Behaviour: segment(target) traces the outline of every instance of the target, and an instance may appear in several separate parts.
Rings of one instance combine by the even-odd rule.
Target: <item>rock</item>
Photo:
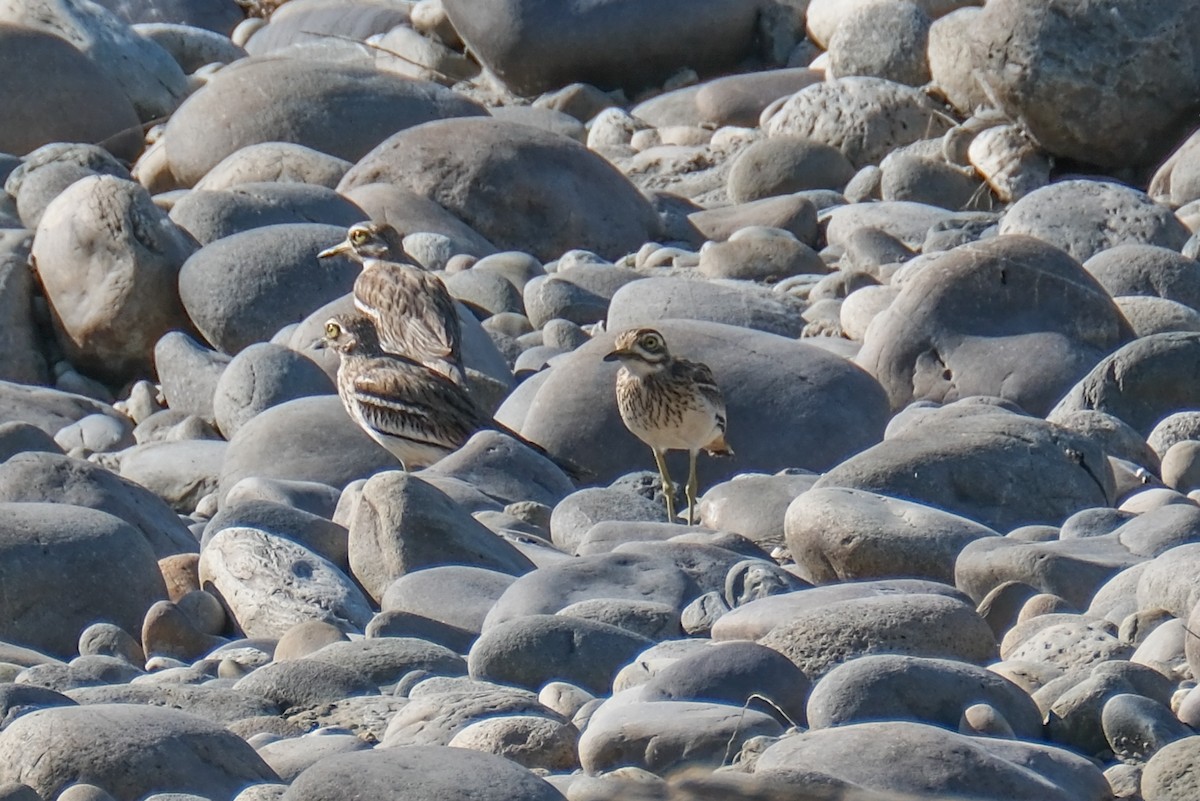
[[[19,781],[35,789],[43,798],[51,798],[72,783],[86,781],[103,788],[117,798],[141,798],[152,792],[175,791],[196,793],[215,801],[230,799],[246,785],[278,779],[274,773],[254,752],[248,744],[219,725],[175,709],[119,704],[47,708],[17,719],[0,734],[0,777],[7,781]],[[88,743],[103,742],[104,748],[87,748]]]
[[[979,85],[972,71],[971,34],[978,20],[979,7],[968,6],[954,10],[944,16],[934,20],[928,31],[927,55],[932,82],[955,110],[964,116],[969,116],[977,108],[987,105],[988,100],[984,90]]]
[[[467,512],[430,484],[403,472],[389,471],[368,479],[349,527],[349,560],[356,577],[376,600],[381,599],[388,586],[400,576],[440,564],[460,564],[519,575],[532,569],[533,565],[512,546],[471,518]]]
[[[37,339],[33,313],[33,297],[35,281],[28,267],[30,240],[25,232],[0,237],[0,314],[6,322],[0,329],[0,379],[31,384],[45,384],[46,363]]]
[[[986,703],[999,713],[1020,740],[1037,740],[1042,738],[1041,713],[1027,694],[1012,682],[986,669],[949,660],[882,654],[863,656],[836,667],[816,684],[808,701],[809,724],[812,730],[876,720],[909,720],[952,728],[956,727],[963,712],[973,703]]]
[[[1200,13],[1193,7],[1178,7],[1146,26],[1126,26],[1098,7],[1076,6],[1057,14],[1030,0],[1010,0],[985,7],[972,23],[971,65],[989,76],[989,94],[1012,119],[1020,119],[1032,136],[1054,155],[1101,167],[1148,166],[1157,163],[1188,129],[1195,104],[1173,93],[1161,103],[1150,99],[1165,88],[1177,85],[1181,77],[1186,87],[1200,84],[1193,62],[1178,49],[1200,26]],[[1120,15],[1135,18],[1154,5],[1132,0],[1121,5]],[[1096,70],[1097,65],[1107,64],[1114,47],[1132,54],[1119,68]],[[1006,64],[1023,64],[1023,69],[1006,70]]]
[[[1103,704],[1102,723],[1105,735],[1115,754],[1123,760],[1148,760],[1158,751],[1173,742],[1193,735],[1191,729],[1178,721],[1169,709],[1151,699],[1135,694],[1119,694],[1111,697]]]
[[[1143,244],[1125,244],[1107,248],[1088,259],[1084,265],[1111,296],[1146,296],[1163,298],[1181,303],[1195,309],[1200,309],[1200,263],[1169,248]]]
[[[501,756],[527,768],[555,771],[571,770],[579,766],[576,749],[579,733],[571,725],[536,716],[513,715],[476,722],[459,731],[449,743],[450,747],[467,749]]]
[[[848,487],[917,501],[970,519],[1002,532],[1030,523],[1056,524],[1083,508],[1110,505],[1114,492],[1107,461],[1092,441],[1043,421],[1009,412],[986,410],[957,417],[949,416],[894,436],[841,463],[823,476],[814,487]],[[998,485],[993,478],[1001,472],[1012,482]],[[1055,477],[1052,489],[1044,480],[1049,474]],[[1018,440],[1021,444],[1019,452],[1011,447]],[[1012,504],[1017,492],[1022,502]]]
[[[1080,409],[1094,409],[1108,413],[1124,421],[1140,434],[1147,435],[1162,421],[1174,412],[1191,409],[1194,405],[1188,398],[1194,397],[1196,380],[1185,366],[1200,349],[1200,333],[1173,332],[1142,337],[1120,348],[1103,359],[1066,394],[1048,416],[1050,420]],[[1164,448],[1158,451],[1160,456],[1166,452]]]
[[[346,668],[358,674],[370,684],[377,686],[395,685],[407,674],[413,671],[425,671],[439,675],[464,675],[467,667],[465,660],[445,647],[419,639],[406,637],[383,638],[331,643],[310,655],[309,659]]]
[[[197,416],[209,422],[215,422],[213,398],[219,378],[230,361],[230,357],[204,347],[187,334],[180,331],[170,331],[156,343],[154,351],[155,370],[161,382],[162,393],[171,409]]]
[[[1045,614],[1028,619],[1009,630],[1002,643],[1001,657],[1014,661],[1035,661],[1056,665],[1065,671],[1077,668],[1089,668],[1103,661],[1126,659],[1133,654],[1133,647],[1117,639],[1111,625],[1081,616],[1066,614]]]
[[[557,614],[613,626],[655,641],[681,635],[680,611],[660,602],[601,598],[577,602],[561,609]]]
[[[814,774],[826,787],[874,790],[883,793],[944,794],[950,796],[968,793],[990,801],[1025,796],[1053,801],[1101,801],[1112,796],[1101,770],[1077,754],[1045,744],[965,736],[939,727],[909,722],[876,722],[815,730],[769,745],[756,763],[754,775],[768,780],[776,777],[791,782],[794,788],[809,786]],[[885,754],[869,746],[880,741],[896,743],[903,749],[904,758],[898,759],[895,752]]]
[[[936,229],[953,228],[962,225],[974,225],[991,218],[983,218],[977,214],[969,216],[965,213],[957,215],[943,208],[922,203],[895,200],[875,202],[854,202],[829,209],[826,229],[828,244],[844,246],[856,231],[866,228],[874,228],[898,240],[909,249],[921,249],[930,233]],[[973,236],[967,241],[972,241],[979,236]]]
[[[785,278],[803,274],[824,274],[828,269],[815,251],[782,229],[749,226],[736,231],[727,241],[706,244],[701,250],[698,268],[700,273],[711,278],[775,282]]]
[[[240,185],[268,182],[305,184],[333,189],[353,163],[302,145],[285,142],[263,142],[245,146],[231,153],[210,169],[195,185],[196,190],[219,191]]]
[[[449,237],[455,253],[484,257],[496,253],[496,247],[472,228],[449,212],[436,202],[420,194],[392,183],[366,183],[343,193],[366,212],[370,219],[388,222],[400,231],[437,233]],[[541,263],[537,262],[538,273],[541,273]],[[515,286],[523,286],[523,280]]]
[[[514,92],[529,96],[581,81],[606,89],[623,88],[630,92],[658,85],[685,67],[707,74],[725,71],[754,51],[757,10],[729,0],[706,0],[702,6],[670,3],[650,8],[624,0],[610,0],[583,8],[540,8],[513,2],[500,3],[482,15],[477,7],[461,0],[443,2],[450,21],[471,51]],[[610,46],[598,47],[596,42],[608,42]]]
[[[699,210],[687,214],[687,220],[705,239],[713,241],[725,241],[742,228],[756,226],[782,229],[791,233],[799,240],[814,247],[818,240],[817,215],[815,205],[807,198],[798,193],[755,200],[730,206]]]
[[[996,536],[996,532],[972,521],[919,504],[852,489],[831,488],[811,490],[801,495],[788,507],[785,526],[788,548],[806,576],[819,583],[892,577],[923,578],[950,583],[954,581],[955,561],[963,548],[977,539]]]
[[[1195,156],[1200,145],[1200,136],[1194,133],[1179,144],[1165,161],[1157,169],[1149,184],[1148,193],[1158,202],[1177,208],[1182,207],[1200,197],[1200,186],[1196,169],[1197,162]]]
[[[223,638],[210,635],[199,629],[176,604],[169,601],[159,601],[147,610],[141,627],[141,640],[151,657],[166,657],[190,662],[198,659],[226,642]]]
[[[136,528],[157,558],[198,550],[195,539],[170,508],[150,491],[89,462],[51,453],[21,453],[0,464],[0,502],[17,503],[52,503],[85,507],[113,515]]]
[[[230,615],[249,637],[278,637],[298,622],[311,619],[324,620],[350,631],[361,631],[373,617],[369,603],[358,588],[331,563],[297,543],[250,528],[226,528],[216,534],[201,554],[200,577],[203,584],[220,597]]]
[[[442,117],[484,114],[483,110],[472,102],[435,84],[407,79],[381,71],[320,61],[247,58],[217,73],[202,90],[195,93],[172,115],[164,134],[170,171],[186,186],[193,185],[224,158],[248,145],[277,141],[302,145],[338,158],[355,161],[396,131]],[[273,100],[267,110],[255,98],[269,96]],[[311,108],[322,108],[320,115],[311,114]]]
[[[738,455],[727,460],[700,459],[698,469],[702,487],[748,469],[773,471],[791,466],[822,470],[872,443],[885,416],[883,395],[866,375],[843,360],[810,347],[770,335],[707,322],[663,320],[654,324],[664,334],[674,355],[703,360],[713,371],[728,406],[729,441]],[[599,335],[555,364],[534,398],[530,413],[519,429],[523,436],[542,445],[552,456],[593,472],[599,481],[609,480],[628,471],[630,464],[651,464],[648,449],[627,431],[618,417],[613,389],[615,366],[600,359],[611,346],[615,332]],[[674,475],[686,475],[681,453],[668,456]],[[507,415],[508,403],[497,412],[498,421],[516,427]],[[788,378],[803,374],[808,380],[801,384]],[[609,444],[602,450],[589,445],[599,440]],[[606,399],[604,407],[598,408],[598,399]],[[765,408],[763,398],[773,399]]]
[[[632,251],[656,235],[659,222],[648,202],[612,165],[573,140],[516,123],[465,118],[428,124],[395,134],[361,159],[339,184],[339,192],[381,181],[397,184],[435,201],[501,249],[525,250],[547,261],[572,248],[584,248],[613,259]],[[505,201],[497,204],[494,188],[503,186]]]
[[[784,69],[771,69],[723,77],[708,81],[699,86],[695,95],[695,105],[702,119],[718,126],[727,125],[753,127],[757,125],[762,111],[776,101],[822,80],[820,72],[805,68],[788,68]]]
[[[857,360],[883,383],[896,409],[918,398],[943,402],[973,395],[1003,395],[1034,414],[1044,414],[1055,400],[1105,354],[1133,336],[1111,299],[1079,266],[1054,249],[1028,238],[1002,237],[966,245],[935,258],[904,283],[898,296],[872,321]],[[978,333],[980,311],[973,305],[985,291],[990,299],[987,313],[996,314],[985,335]],[[1028,359],[1031,349],[1047,352],[1043,358]],[[981,364],[989,364],[988,371],[977,372]],[[997,358],[1006,368],[996,372]],[[1057,279],[1043,284],[1050,273]],[[1015,362],[1008,354],[1022,354]]]
[[[36,4],[10,3],[0,9],[0,22],[41,31],[65,39],[97,65],[126,97],[143,123],[170,115],[187,93],[187,83],[183,72],[166,51],[153,42],[138,35],[100,4],[84,4],[54,0],[45,0]]]
[[[149,370],[154,343],[170,328],[186,326],[175,284],[179,269],[194,247],[188,235],[173,226],[152,202],[148,193],[136,184],[109,176],[92,176],[75,183],[50,203],[39,225],[33,251],[42,285],[54,310],[58,340],[74,363],[110,380],[120,381]]]
[[[171,207],[170,218],[203,245],[245,231],[274,225],[320,223],[346,228],[363,220],[367,214],[353,203],[329,188],[290,182],[267,182],[263,183],[242,183],[227,189],[215,190],[193,189]]]
[[[1080,262],[1087,261],[1100,252],[1117,245],[1136,244],[1159,246],[1178,251],[1188,239],[1187,228],[1165,207],[1156,205],[1142,192],[1112,182],[1078,179],[1058,182],[1029,193],[1010,207],[1000,225],[1000,234],[1022,234],[1039,238],[1065,251]]]
[[[513,797],[533,801],[563,801],[563,796],[549,784],[519,765],[501,757],[467,749],[438,746],[411,746],[355,752],[332,756],[317,763],[299,775],[281,797],[283,801],[311,801],[343,795],[347,793],[381,801],[445,801],[452,799],[470,798],[479,801],[507,801]]]
[[[121,477],[148,489],[180,513],[189,513],[195,509],[203,497],[216,490],[222,463],[228,446],[226,442],[192,440],[173,442],[156,442],[137,445],[123,452],[120,469]]]
[[[220,30],[222,22],[216,21],[217,28],[184,23],[178,17],[168,21],[153,21],[149,19],[132,19],[126,14],[127,20],[135,24],[132,29],[139,35],[152,41],[168,53],[186,74],[192,74],[205,65],[216,63],[228,64],[246,56],[245,50],[235,44]],[[240,21],[235,4],[218,1],[207,3],[214,11],[221,6],[225,12],[226,24],[230,27]],[[154,15],[154,9],[145,9],[147,18]]]
[[[798,613],[794,617],[770,630],[759,642],[787,656],[806,675],[816,680],[840,664],[859,656],[881,653],[952,659],[978,664],[993,659],[995,644],[990,629],[967,603],[941,595],[912,594],[895,597],[868,597],[834,602]]]
[[[1088,538],[1084,540],[1068,539],[1039,543],[1023,543],[1007,538],[973,542],[965,547],[960,554],[955,569],[957,585],[974,598],[982,600],[989,592],[1007,581],[1017,581],[1063,598],[1078,608],[1085,608],[1098,589],[1121,570],[1142,560],[1123,545],[1116,536]]]
[[[250,345],[231,361],[218,380],[213,399],[214,415],[219,428],[226,439],[231,439],[243,424],[266,409],[294,399],[316,395],[331,394],[336,391],[331,381],[319,366],[290,349],[268,343]]]
[[[842,190],[854,175],[854,168],[838,148],[799,137],[777,136],[754,142],[738,154],[732,164],[728,176],[727,191],[732,202],[740,203],[812,189]]]
[[[259,755],[284,782],[291,782],[304,770],[324,758],[347,753],[369,750],[370,746],[353,734],[336,734],[318,731],[304,736],[279,740],[269,743],[257,749]]]
[[[917,87],[929,82],[930,72],[926,56],[931,20],[924,10],[914,3],[903,0],[899,2],[859,3],[844,14],[828,41],[829,73],[832,77],[871,76]]]
[[[504,433],[492,430],[482,430],[473,435],[461,448],[441,459],[425,473],[432,478],[446,477],[465,481],[490,497],[505,503],[526,502],[542,503],[548,506],[556,504],[574,490],[574,485],[564,471],[569,465],[558,465],[532,448]]]
[[[558,714],[541,705],[534,694],[526,690],[478,681],[464,677],[429,677],[418,682],[409,692],[410,702],[397,712],[389,723],[381,744],[385,747],[417,745],[445,745],[462,729],[479,720],[512,715],[534,715],[562,721]]]
[[[712,529],[738,533],[766,549],[783,544],[786,512],[792,501],[810,488],[817,478],[815,474],[785,472],[777,475],[743,474],[710,488],[701,498],[698,505],[701,524]]]
[[[1142,797],[1147,801],[1183,801],[1200,790],[1200,780],[1194,774],[1193,768],[1197,754],[1200,750],[1200,737],[1192,736],[1175,741],[1156,752],[1147,763],[1142,774],[1141,789]]]
[[[876,163],[896,147],[906,145],[923,138],[940,136],[949,127],[931,100],[916,89],[877,77],[842,77],[810,86],[791,96],[762,125],[768,136],[798,136],[838,148],[856,169]]]
[[[103,68],[53,32],[41,31],[6,20],[0,31],[0,67],[13,78],[5,82],[3,100],[5,107],[13,109],[15,115],[0,136],[0,151],[23,155],[47,143],[64,142],[105,142],[113,154],[130,160],[143,148],[138,114],[119,84]],[[55,112],[65,106],[79,109],[80,113],[64,115]],[[35,72],[22,69],[27,64],[40,64],[42,68]]]
[[[781,733],[782,727],[767,714],[733,705],[680,701],[632,701],[623,703],[610,702],[601,706],[592,717],[579,741],[579,757],[584,770],[592,774],[631,764],[658,773],[665,773],[684,764],[715,767],[723,763],[729,754],[754,736],[774,737]]]
[[[1200,331],[1200,314],[1194,309],[1181,303],[1156,297],[1138,296],[1126,296],[1113,299],[1129,323],[1137,337],[1176,331]]]
[[[403,612],[423,617],[476,634],[482,630],[485,618],[495,602],[516,579],[511,575],[483,568],[457,565],[431,567],[402,576],[390,584],[383,595],[381,605],[384,611]]]
[[[375,693],[377,688],[362,674],[343,666],[313,659],[296,659],[280,662],[273,662],[258,668],[234,684],[233,690],[264,698],[283,709],[317,706],[353,696]]]
[[[1085,754],[1098,755],[1108,751],[1108,744],[1101,726],[1103,705],[1114,695],[1125,693],[1139,694],[1165,705],[1172,690],[1172,683],[1156,670],[1132,663],[1118,660],[1098,663],[1091,671],[1073,671],[1049,683],[1034,694],[1034,699],[1043,710],[1047,724],[1047,734],[1053,742],[1061,743]]]
[[[343,227],[310,223],[255,228],[217,241],[197,251],[179,270],[179,292],[190,317],[209,342],[226,353],[236,353],[254,343],[266,341],[281,327],[301,319],[319,307],[351,291],[355,276],[352,271],[329,268],[318,263],[315,254],[345,237]]]
[[[262,500],[235,498],[236,487],[226,498],[224,505],[205,527],[203,541],[207,542],[221,529],[233,527],[247,527],[261,529],[295,541],[325,558],[343,570],[348,570],[348,533],[346,528],[323,517],[285,504]]]
[[[754,286],[734,286],[713,282],[702,282],[672,277],[653,277],[638,281],[616,292],[607,313],[609,330],[614,331],[646,325],[656,325],[660,320],[681,319],[699,320],[738,326],[794,338],[799,336],[804,326],[799,307],[776,293]],[[724,251],[734,254],[742,254],[742,245],[730,244]]]

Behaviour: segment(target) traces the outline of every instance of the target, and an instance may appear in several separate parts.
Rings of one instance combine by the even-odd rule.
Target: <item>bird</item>
[[[617,334],[613,349],[603,357],[605,361],[619,361],[621,366],[616,379],[616,398],[621,419],[630,432],[652,449],[664,489],[668,519],[675,520],[674,497],[675,487],[669,475],[665,455],[668,450],[686,450],[689,455],[689,476],[685,490],[688,504],[687,524],[694,526],[697,485],[696,465],[700,449],[714,456],[733,456],[733,451],[725,440],[727,423],[725,402],[710,368],[705,364],[672,357],[662,334],[653,328],[635,328]]]
[[[324,259],[343,254],[361,263],[363,268],[354,285],[353,294],[355,307],[374,321],[382,348],[386,352],[414,360],[444,375],[459,385],[466,386],[466,375],[462,359],[462,332],[454,301],[445,284],[437,276],[412,262],[404,248],[402,234],[388,223],[369,221],[350,226],[344,241],[319,253],[318,257]]]
[[[365,314],[356,312],[332,316],[326,323],[320,346],[338,352],[340,361],[336,381],[338,394],[348,414],[370,437],[396,457],[405,471],[428,466],[461,447],[473,434],[484,429],[496,430],[518,441],[550,460],[575,481],[587,478],[587,472],[546,452],[544,448],[499,423],[478,408],[466,388],[442,374],[411,358],[387,352],[383,349],[374,321]]]

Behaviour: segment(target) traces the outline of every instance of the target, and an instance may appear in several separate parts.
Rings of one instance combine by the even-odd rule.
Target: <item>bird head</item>
[[[368,221],[355,224],[349,228],[345,239],[340,243],[319,253],[318,258],[328,258],[340,255],[348,256],[357,260],[373,259],[408,260],[403,245],[403,235],[388,223],[372,221]]]
[[[626,330],[616,337],[613,350],[604,356],[604,361],[619,361],[628,369],[638,375],[646,375],[663,368],[671,358],[662,334],[656,330],[648,328]]]
[[[321,346],[345,355],[373,355],[380,351],[378,337],[373,321],[364,315],[358,314],[344,314],[334,316],[326,322]]]

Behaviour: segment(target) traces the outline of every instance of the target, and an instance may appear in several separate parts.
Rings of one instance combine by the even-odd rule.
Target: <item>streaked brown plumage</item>
[[[382,348],[386,352],[412,359],[446,376],[460,385],[465,385],[466,379],[462,361],[462,333],[454,302],[444,283],[436,276],[408,260],[400,233],[389,224],[371,221],[352,225],[344,242],[319,253],[320,258],[346,254],[364,266],[354,285],[355,306],[374,321]]]
[[[337,384],[338,393],[348,413],[366,433],[398,458],[406,470],[429,465],[460,447],[473,433],[492,424],[477,408],[465,389],[438,372],[412,359],[383,351],[373,320],[364,314],[337,315],[326,323],[324,343],[340,354]]]
[[[622,366],[617,375],[616,392],[619,412],[627,428],[652,449],[662,479],[669,520],[674,518],[674,487],[666,466],[665,455],[668,450],[686,450],[689,454],[689,478],[685,488],[688,505],[688,524],[694,524],[697,487],[696,461],[699,450],[703,450],[712,455],[733,455],[725,440],[726,422],[725,402],[710,369],[704,364],[671,357],[661,333],[649,327],[624,331],[616,337],[613,350],[604,357],[606,361],[620,361]]]

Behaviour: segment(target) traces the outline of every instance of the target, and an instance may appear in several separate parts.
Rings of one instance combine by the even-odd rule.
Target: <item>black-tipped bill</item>
[[[323,259],[341,255],[347,255],[353,253],[353,247],[348,239],[336,245],[318,253],[318,258]]]

